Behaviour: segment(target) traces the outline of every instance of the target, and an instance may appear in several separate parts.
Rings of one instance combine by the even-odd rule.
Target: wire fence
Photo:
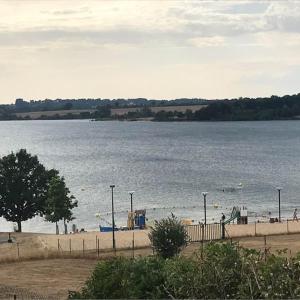
[[[45,244],[34,243],[30,240],[22,240],[21,242],[5,243],[0,243],[0,262],[6,262],[27,259],[36,259],[62,257],[81,258],[79,257],[91,258],[108,257],[117,255],[132,256],[144,254],[149,254],[154,253],[150,243],[139,243],[133,239],[127,240],[121,244],[117,241],[115,250],[113,249],[111,240],[103,240],[96,235],[93,237],[84,237],[63,235],[61,236],[51,236],[50,239],[49,244],[45,243]]]
[[[28,300],[47,300],[47,299],[51,300],[58,299],[44,294],[46,293],[40,294],[29,291],[25,289],[9,286],[4,285],[0,284],[0,299],[17,300],[17,299]]]

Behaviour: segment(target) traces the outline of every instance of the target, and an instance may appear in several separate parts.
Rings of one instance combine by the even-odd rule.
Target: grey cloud
[[[261,2],[256,1],[254,2],[250,2],[231,4],[225,6],[221,11],[222,13],[231,14],[261,14],[265,12],[268,8],[270,4],[270,2],[264,1],[266,2],[261,1]]]
[[[38,45],[46,43],[50,43],[58,41],[76,43],[86,42],[98,45],[105,44],[130,44],[157,43],[162,45],[167,43],[174,44],[186,45],[188,40],[192,38],[211,37],[219,36],[224,37],[233,37],[253,33],[273,31],[300,32],[300,13],[292,11],[295,15],[284,15],[277,11],[270,10],[263,14],[240,14],[236,15],[227,13],[223,14],[213,14],[211,8],[210,13],[204,14],[199,9],[192,12],[193,18],[189,17],[190,11],[182,7],[174,7],[169,10],[169,14],[177,15],[179,19],[178,26],[173,29],[162,29],[158,27],[150,29],[118,25],[114,28],[105,30],[100,28],[96,30],[89,29],[81,30],[74,28],[58,28],[54,27],[48,28],[41,27],[28,30],[18,31],[9,31],[4,28],[0,29],[0,46],[7,46]],[[230,4],[227,8],[227,12],[231,11],[235,6],[236,10],[244,12],[248,9],[256,12],[265,9],[267,3],[256,4],[247,2],[244,4]],[[64,14],[71,14],[78,10],[66,10],[62,11],[51,12],[53,13]],[[80,10],[85,10],[89,7],[81,7]],[[192,4],[196,7],[195,3]]]
[[[115,43],[120,44],[138,44],[154,40],[162,42],[168,40],[181,40],[186,37],[183,33],[171,31],[172,32],[142,31],[135,29],[130,29],[122,28],[124,29],[100,30],[87,30],[65,29],[61,29],[53,30],[39,29],[27,31],[7,32],[0,32],[0,45],[5,46],[10,46],[35,45],[47,42],[65,41],[66,42],[81,42],[85,41],[97,44]]]
[[[188,7],[171,7],[168,15],[178,17],[185,25],[185,30],[201,37],[212,36],[235,36],[244,34],[271,31],[300,32],[300,2],[293,3],[294,7],[290,7],[287,2],[286,7],[288,11],[284,11],[285,5],[280,9],[274,12],[271,2],[247,2],[243,3],[225,2],[215,2],[210,6],[205,6],[194,3]],[[205,8],[204,10],[200,8]]]
[[[286,32],[296,32],[300,33],[300,15],[298,16],[280,16],[282,17],[274,16],[267,16],[266,18],[267,22],[272,29],[272,30],[276,30]]]
[[[90,10],[90,8],[86,6],[75,9],[67,9],[61,10],[47,11],[43,11],[41,12],[45,14],[58,15],[68,15],[79,14],[85,12],[89,12]]]

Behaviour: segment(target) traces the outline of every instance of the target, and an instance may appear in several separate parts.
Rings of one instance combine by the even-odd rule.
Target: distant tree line
[[[300,94],[295,95],[279,97],[277,96],[272,96],[269,98],[263,98],[253,99],[245,98],[238,100],[217,102],[219,103],[213,103],[202,109],[194,113],[193,119],[197,121],[217,121],[221,120],[228,121],[251,120],[270,120],[291,119],[300,116]]]
[[[154,119],[156,121],[241,121],[264,120],[279,120],[300,118],[300,94],[295,95],[281,97],[273,96],[269,98],[257,98],[253,99],[247,98],[243,98],[236,100],[225,100],[212,103],[201,109],[194,112],[188,109],[185,113],[175,111],[171,112],[161,111],[155,114]]]
[[[21,98],[15,100],[15,104],[9,105],[5,105],[11,113],[42,111],[68,110],[73,109],[94,109],[100,106],[109,106],[113,108],[126,107],[154,106],[184,105],[196,105],[203,104],[207,103],[207,100],[195,98],[194,99],[184,98],[177,99],[171,100],[149,100],[145,98],[125,99],[103,99],[99,98],[95,99],[57,99],[53,100],[49,99],[39,100],[32,100],[26,101]],[[5,106],[3,104],[0,108]]]
[[[287,95],[282,97],[274,96],[263,98],[247,98],[215,100],[192,99],[158,100],[148,100],[143,98],[133,99],[116,99],[112,100],[106,99],[83,99],[73,100],[65,99],[34,101],[27,102],[22,99],[17,99],[15,105],[0,105],[0,120],[9,120],[30,119],[30,114],[22,118],[15,114],[21,112],[60,110],[66,111],[64,114],[58,113],[51,116],[41,113],[40,119],[51,119],[55,120],[62,119],[90,119],[105,120],[109,119],[124,120],[137,120],[143,118],[151,118],[155,121],[232,121],[255,120],[269,120],[292,119],[297,118],[300,114],[300,94],[295,95]],[[192,105],[198,104],[207,105],[195,112],[189,109],[184,112],[180,111],[165,111],[163,106]],[[111,110],[120,107],[135,107],[137,111],[131,111],[122,115],[112,115]],[[72,113],[71,109],[89,109],[94,108],[96,110],[91,112],[87,111],[78,113]],[[161,106],[161,111],[155,113],[150,108],[154,106]]]

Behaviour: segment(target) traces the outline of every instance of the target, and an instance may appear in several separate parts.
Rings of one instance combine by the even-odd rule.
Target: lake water
[[[68,186],[79,202],[79,206],[74,211],[77,227],[88,229],[96,229],[99,223],[94,213],[99,212],[103,219],[110,221],[111,199],[110,184],[116,184],[115,193],[116,225],[125,225],[130,202],[128,191],[134,190],[134,208],[141,209],[146,208],[149,220],[167,216],[172,212],[180,218],[189,218],[199,222],[204,219],[202,191],[207,191],[208,221],[218,221],[223,211],[228,217],[234,205],[247,206],[252,218],[270,214],[276,218],[278,212],[278,199],[277,186],[282,186],[282,217],[291,217],[295,207],[300,207],[300,123],[296,121],[240,122],[195,122],[177,123],[133,122],[93,122],[85,120],[62,121],[13,121],[0,123],[0,156],[25,147],[30,153],[38,155],[41,162],[48,168],[57,168],[65,178]],[[54,224],[44,222],[40,217],[23,223],[23,231],[54,232]],[[12,230],[12,224],[0,219],[0,231]]]

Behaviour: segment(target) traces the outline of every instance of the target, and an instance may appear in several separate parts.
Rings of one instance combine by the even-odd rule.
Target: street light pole
[[[282,188],[281,187],[277,187],[278,195],[278,205],[279,213],[279,217],[278,221],[281,222],[281,192]]]
[[[202,194],[204,198],[204,223],[206,226],[206,197],[208,193],[206,192],[202,192]]]
[[[132,235],[133,233],[132,238],[132,255],[134,259],[134,246],[135,248],[134,239],[134,224],[135,226],[134,222],[133,209],[133,197],[134,191],[131,191],[129,192],[130,196],[131,212],[131,218],[133,218],[132,221]]]
[[[115,239],[115,228],[114,211],[114,204],[113,191],[115,187],[115,185],[110,185],[111,191],[112,208],[112,234],[113,242],[112,240],[113,244],[113,250],[117,249],[116,248]]]
[[[134,191],[130,191],[132,192],[129,192],[130,196],[131,210],[131,214],[133,211],[133,197]]]

